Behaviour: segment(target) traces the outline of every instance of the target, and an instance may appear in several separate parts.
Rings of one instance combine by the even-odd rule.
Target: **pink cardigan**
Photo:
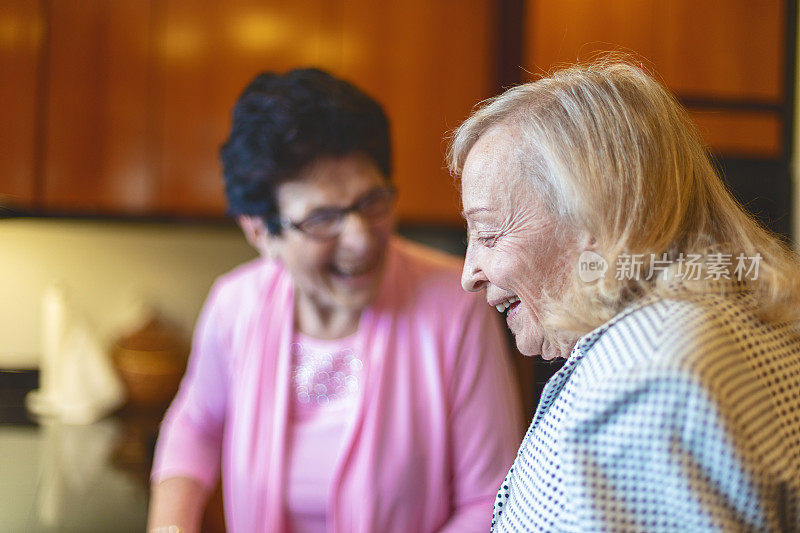
[[[346,432],[344,451],[336,466],[328,511],[329,529],[334,532],[421,533],[439,531],[487,531],[496,491],[514,458],[522,435],[519,402],[503,334],[493,310],[477,295],[461,291],[458,260],[396,238],[390,245],[387,267],[381,291],[374,305],[363,313],[355,341],[365,361],[365,379],[353,421]],[[221,277],[212,288],[196,329],[190,364],[179,391],[162,423],[152,475],[153,483],[172,476],[189,476],[212,488],[216,481],[221,461],[227,530],[240,533],[287,531],[284,513],[286,439],[290,420],[290,341],[293,328],[293,283],[279,263],[258,258]]]

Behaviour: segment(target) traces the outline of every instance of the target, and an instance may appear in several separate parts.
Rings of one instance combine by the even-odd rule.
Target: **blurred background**
[[[47,328],[42,296],[55,285],[68,296],[69,308],[100,347],[109,347],[134,330],[131,308],[157,310],[173,336],[187,338],[214,277],[255,255],[226,214],[217,150],[227,133],[231,106],[246,83],[258,72],[314,65],[348,78],[383,103],[391,120],[401,233],[460,254],[463,235],[457,188],[444,167],[445,138],[476,103],[512,85],[531,80],[561,64],[587,60],[606,49],[631,54],[675,92],[690,111],[733,192],[756,217],[790,243],[800,232],[793,160],[796,150],[797,4],[795,0],[277,0],[0,0],[0,247],[0,523],[8,530],[141,531],[146,501],[142,474],[147,465],[128,453],[128,476],[96,468],[92,484],[87,481],[92,462],[71,476],[57,465],[72,462],[69,454],[95,443],[99,459],[119,451],[119,436],[147,441],[153,429],[133,430],[126,420],[64,431],[38,426],[20,408],[24,390],[37,386]],[[518,364],[529,419],[541,384],[555,367],[521,359]],[[57,489],[41,482],[48,464],[59,472]],[[86,510],[69,514],[75,497]],[[104,519],[116,520],[116,528],[103,530]]]

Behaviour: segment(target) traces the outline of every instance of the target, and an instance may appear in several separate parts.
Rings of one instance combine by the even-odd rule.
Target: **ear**
[[[263,219],[261,217],[246,215],[239,215],[236,219],[237,223],[242,230],[245,237],[249,244],[255,248],[263,256],[273,259],[278,256],[277,243],[278,238],[270,234]]]

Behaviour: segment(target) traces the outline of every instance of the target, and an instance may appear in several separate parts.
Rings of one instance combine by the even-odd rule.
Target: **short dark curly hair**
[[[220,150],[230,215],[262,215],[268,222],[279,215],[275,191],[279,184],[295,179],[306,166],[323,157],[337,157],[360,153],[368,156],[389,181],[391,174],[391,152],[388,120],[379,103],[350,83],[318,69],[296,69],[283,74],[261,73],[250,82],[235,104],[230,135]],[[279,227],[268,224],[271,233],[279,233]]]

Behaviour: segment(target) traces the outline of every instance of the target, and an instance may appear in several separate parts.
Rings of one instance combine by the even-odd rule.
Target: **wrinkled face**
[[[501,307],[520,351],[527,355],[541,355],[547,360],[557,356],[568,357],[570,348],[542,328],[544,308],[543,294],[558,298],[571,274],[571,251],[577,248],[577,240],[574,235],[564,231],[527,185],[515,175],[521,167],[513,153],[514,140],[508,128],[493,128],[482,135],[470,151],[464,165],[461,182],[463,210],[469,233],[468,247],[462,277],[462,286],[469,291],[486,290],[487,304]]]
[[[315,238],[289,226],[279,236],[266,236],[268,254],[282,261],[293,277],[297,299],[303,299],[320,309],[360,311],[372,302],[377,294],[383,270],[387,244],[393,229],[393,219],[391,215],[375,220],[367,220],[357,212],[351,212],[345,218],[339,236],[329,238]],[[346,208],[387,186],[387,181],[375,165],[365,156],[351,155],[346,157],[320,159],[303,171],[300,178],[280,185],[277,190],[279,213],[284,218],[296,223],[331,208]]]

